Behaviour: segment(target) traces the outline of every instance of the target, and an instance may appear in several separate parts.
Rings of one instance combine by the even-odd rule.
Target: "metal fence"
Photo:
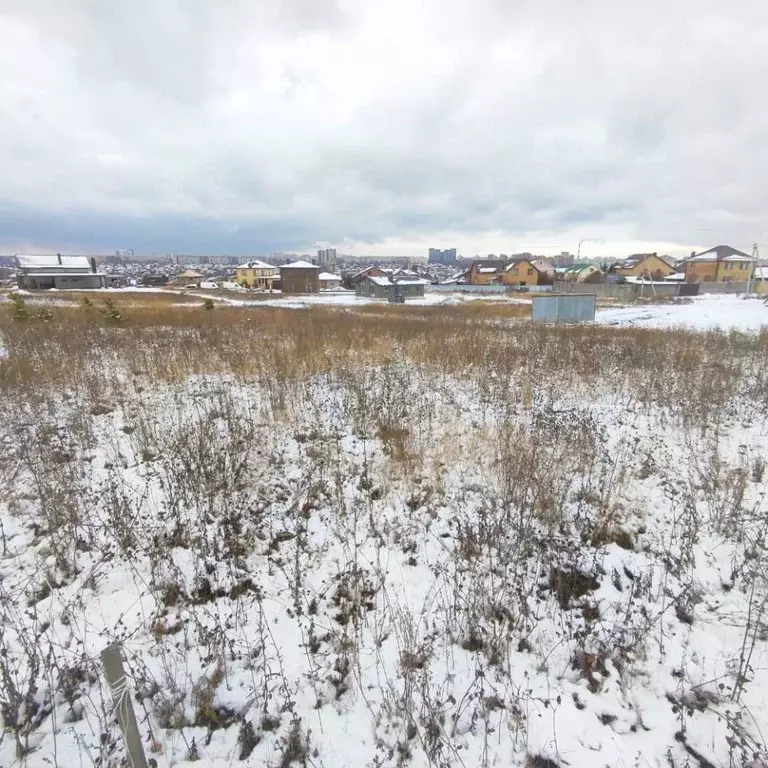
[[[553,323],[562,322],[571,323],[590,322],[595,320],[596,294],[576,294],[568,295],[560,294],[538,295],[533,297],[532,308],[532,321],[540,323]]]
[[[650,298],[655,297],[693,296],[708,293],[714,293],[739,294],[747,292],[747,282],[719,282],[681,283],[653,281],[632,283],[599,283],[557,282],[556,291],[560,293],[577,295],[592,294],[606,298],[629,299],[640,297]],[[750,288],[754,293],[759,291],[758,284],[753,281]]]
[[[434,284],[427,287],[427,291],[444,292],[452,292],[482,294],[529,293],[552,292],[552,285],[529,286],[525,288],[517,288],[513,286],[497,285],[478,285],[456,284]]]

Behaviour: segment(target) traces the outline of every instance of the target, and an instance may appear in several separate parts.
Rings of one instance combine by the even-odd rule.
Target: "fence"
[[[591,294],[603,297],[614,298],[631,298],[636,295],[633,290],[632,286],[628,284],[603,283],[558,282],[556,285],[557,292],[565,294]]]
[[[747,282],[725,282],[679,283],[655,281],[651,283],[598,283],[594,284],[571,282],[557,282],[556,287],[557,292],[565,294],[593,294],[600,297],[623,299],[659,297],[694,296],[707,293],[728,294],[742,294],[747,292]],[[750,290],[755,293],[766,292],[759,281],[751,283]]]
[[[747,293],[747,281],[739,282],[703,282],[699,283],[699,293]],[[751,291],[755,291],[755,282],[753,281],[750,287]]]
[[[444,292],[456,292],[463,293],[486,294],[524,293],[528,292],[532,293],[549,292],[553,290],[552,285],[529,286],[525,289],[516,288],[512,286],[498,285],[478,285],[456,284],[435,284],[427,287],[427,291]]]

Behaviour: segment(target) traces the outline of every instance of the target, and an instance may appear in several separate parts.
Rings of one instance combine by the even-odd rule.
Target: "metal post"
[[[112,693],[114,708],[123,737],[129,760],[132,768],[148,768],[130,694],[129,685],[125,673],[120,647],[118,643],[113,643],[102,651],[101,658],[104,668],[105,676],[108,682]]]
[[[750,295],[752,278],[757,268],[758,260],[758,245],[755,243],[752,250],[752,269],[748,275],[746,291],[747,298]]]

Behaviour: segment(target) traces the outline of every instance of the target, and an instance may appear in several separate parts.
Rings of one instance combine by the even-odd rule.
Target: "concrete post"
[[[102,651],[101,658],[104,667],[105,675],[112,693],[114,708],[123,737],[131,768],[148,768],[130,693],[129,682],[126,677],[120,648],[119,644],[113,643]]]

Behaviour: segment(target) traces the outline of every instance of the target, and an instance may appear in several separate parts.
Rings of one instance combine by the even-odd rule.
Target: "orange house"
[[[503,269],[501,273],[499,282],[508,286],[535,286],[544,283],[545,274],[540,270],[528,259],[522,258],[520,259],[512,259]]]
[[[631,256],[623,262],[616,263],[611,269],[613,273],[626,277],[641,277],[654,280],[660,280],[675,272],[674,267],[664,259],[660,257],[655,253],[649,254],[638,254]]]

